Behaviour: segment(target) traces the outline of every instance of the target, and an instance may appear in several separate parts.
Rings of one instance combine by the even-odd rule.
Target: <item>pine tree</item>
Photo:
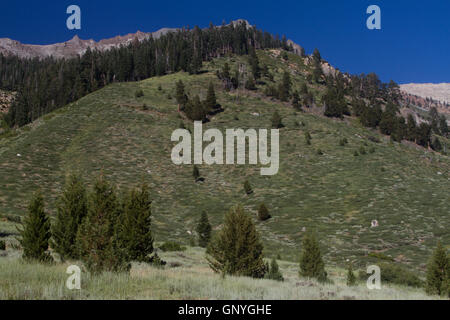
[[[273,115],[271,120],[272,126],[272,128],[279,129],[284,127],[283,122],[282,124],[282,119],[278,112],[276,110]]]
[[[246,214],[241,206],[235,206],[229,210],[225,217],[224,226],[213,239],[210,243],[207,250],[207,259],[212,270],[218,273],[240,276],[247,276],[257,278],[263,278],[266,272],[266,266],[263,260],[263,246],[260,237],[250,216]]]
[[[269,264],[266,268],[268,271],[265,276],[265,279],[273,280],[278,281],[284,281],[284,278],[282,274],[279,269],[279,267],[275,258],[274,257],[271,261],[270,266]]]
[[[292,106],[297,110],[301,110],[301,107],[299,95],[297,91],[295,91],[292,96]]]
[[[300,276],[311,278],[315,278],[322,282],[327,280],[327,275],[320,251],[319,244],[314,234],[310,233],[306,233],[302,241],[302,248],[300,262]]]
[[[185,93],[185,87],[183,82],[181,81],[183,80],[179,80],[176,84],[176,98],[177,102],[179,105],[179,110],[183,110],[186,105],[188,101],[188,98],[186,94]]]
[[[247,195],[249,195],[253,193],[253,190],[248,180],[247,179],[244,183],[244,190]]]
[[[207,247],[210,241],[212,228],[209,222],[208,216],[206,212],[204,211],[203,211],[196,230],[198,234],[199,239],[198,240],[199,246],[205,248]]]
[[[261,221],[265,221],[271,218],[271,216],[268,209],[263,202],[259,207],[258,210],[258,219]]]
[[[290,91],[292,84],[289,72],[285,71],[283,75],[282,81],[279,86],[279,89],[278,96],[281,101],[288,101],[290,95]]]
[[[19,241],[23,249],[23,258],[28,261],[50,262],[54,260],[48,252],[49,245],[49,241],[51,237],[51,227],[49,218],[44,209],[44,200],[40,191],[37,191],[33,197],[28,207],[28,213],[22,224],[22,229],[18,228],[20,235]]]
[[[355,286],[356,284],[356,277],[353,271],[353,268],[352,263],[350,263],[348,268],[347,277],[347,286]]]
[[[217,105],[217,102],[215,93],[214,86],[212,82],[210,82],[209,85],[207,93],[207,95],[205,103],[205,108],[209,111],[216,109]]]
[[[68,176],[65,187],[58,201],[57,212],[56,218],[52,230],[52,247],[60,256],[62,260],[69,259],[74,259],[78,258],[78,252],[76,248],[76,238],[79,227],[87,213],[87,197],[85,188],[81,177],[73,174]]]
[[[122,213],[121,207],[117,197],[115,187],[108,183],[103,176],[100,176],[95,183],[93,191],[90,196],[88,213],[78,231],[77,238],[77,242],[79,247],[80,257],[88,270],[93,273],[99,273],[103,271],[125,271],[129,269],[129,265],[127,260],[126,250],[121,245],[119,223]]]
[[[197,165],[194,165],[193,170],[193,176],[196,182],[197,181],[198,181],[200,177],[200,173],[199,169]]]
[[[450,258],[448,254],[446,249],[442,246],[441,242],[438,242],[437,248],[436,248],[430,261],[427,267],[426,292],[431,295],[433,294],[440,295],[444,294],[448,294],[448,286],[450,278]]]
[[[125,248],[128,260],[142,262],[150,262],[151,257],[150,256],[153,252],[153,238],[151,229],[151,206],[152,202],[150,198],[149,186],[144,182],[139,190],[132,190],[126,197],[124,203],[124,211],[121,223],[120,237],[121,241],[121,246]]]
[[[252,46],[250,50],[249,64],[250,64],[253,76],[256,80],[260,78],[261,74],[261,70],[259,64],[259,60],[256,53],[255,47]]]

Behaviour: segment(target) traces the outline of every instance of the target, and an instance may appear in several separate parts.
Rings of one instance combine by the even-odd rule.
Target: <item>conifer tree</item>
[[[200,177],[200,173],[199,169],[197,165],[194,165],[193,170],[193,176],[196,182],[197,180],[198,182],[198,180]]]
[[[427,267],[426,292],[431,295],[433,294],[440,295],[446,294],[450,293],[448,288],[450,277],[450,258],[447,251],[441,243],[442,242],[438,242],[437,248],[436,248],[430,261]]]
[[[247,179],[244,183],[244,190],[247,195],[249,195],[253,193],[253,190],[248,180]]]
[[[265,276],[266,279],[278,281],[284,281],[284,278],[282,274],[279,269],[279,267],[275,258],[274,257],[271,261],[270,266],[269,264],[266,268],[268,271]]]
[[[209,85],[207,93],[207,95],[205,103],[205,107],[209,112],[217,107],[217,102],[215,93],[214,86],[212,82],[210,82]]]
[[[121,245],[119,223],[122,213],[122,209],[117,197],[115,188],[101,175],[96,181],[92,192],[90,195],[88,213],[78,231],[77,240],[80,252],[80,257],[88,270],[93,273],[99,273],[103,271],[124,271],[129,269],[129,265],[127,259],[126,251]]]
[[[78,253],[76,244],[76,240],[78,229],[87,213],[87,194],[82,180],[80,176],[72,174],[67,177],[64,189],[58,201],[57,212],[56,218],[52,230],[52,247],[60,256],[62,260],[69,259],[74,259],[78,258]]]
[[[126,251],[128,260],[142,262],[150,262],[151,257],[150,256],[153,252],[153,238],[151,228],[151,206],[152,202],[150,198],[150,194],[148,185],[143,183],[140,189],[129,192],[124,201],[124,208],[123,217],[121,221],[121,228],[120,233],[121,245]]]
[[[315,278],[322,282],[327,280],[327,275],[318,242],[314,234],[309,232],[305,234],[302,243],[302,248],[300,262],[300,276],[311,278]]]
[[[250,49],[250,54],[249,61],[254,79],[256,80],[260,78],[261,74],[261,70],[259,64],[259,60],[256,53],[255,47],[252,46]]]
[[[259,207],[258,210],[258,216],[259,220],[264,221],[265,221],[271,218],[271,216],[268,209],[263,202]]]
[[[34,195],[28,207],[28,215],[23,219],[22,228],[18,228],[20,236],[19,241],[23,249],[23,253],[22,257],[26,260],[31,261],[49,262],[54,261],[48,251],[49,245],[49,241],[51,237],[51,227],[49,218],[44,209],[44,200],[40,190],[34,194]]]
[[[208,216],[206,212],[204,211],[203,211],[196,230],[199,238],[198,241],[200,247],[206,248],[208,245],[210,241],[212,228],[209,222]]]
[[[245,212],[241,206],[235,206],[229,210],[225,217],[224,226],[213,239],[210,243],[207,250],[207,259],[212,270],[218,273],[240,276],[247,276],[257,278],[263,278],[266,272],[266,266],[263,260],[263,246],[260,237],[250,216]]]
[[[353,271],[353,268],[352,263],[350,263],[348,268],[347,277],[347,286],[355,286],[356,284],[356,277]]]
[[[290,95],[290,91],[292,84],[289,72],[285,71],[283,75],[282,81],[280,85],[279,86],[279,90],[278,95],[280,100],[283,101],[288,101]]]
[[[299,95],[297,91],[295,91],[292,96],[292,106],[297,110],[301,110],[301,107]]]
[[[271,118],[272,128],[279,129],[284,127],[283,122],[282,124],[282,119],[278,112],[276,110]]]
[[[186,94],[185,93],[185,87],[183,82],[181,81],[183,80],[179,80],[176,84],[176,98],[177,102],[179,105],[179,110],[183,110],[186,105],[188,101],[188,98]]]

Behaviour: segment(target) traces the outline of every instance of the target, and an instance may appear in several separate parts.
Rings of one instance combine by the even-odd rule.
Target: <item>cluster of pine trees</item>
[[[162,263],[157,255],[153,253],[153,237],[151,229],[151,200],[148,186],[144,184],[139,188],[127,192],[120,198],[114,185],[110,184],[103,176],[99,177],[95,183],[92,190],[88,193],[81,178],[76,175],[70,175],[58,200],[56,219],[51,223],[48,215],[45,211],[43,195],[39,192],[35,194],[29,206],[27,215],[20,230],[20,242],[23,248],[23,259],[28,260],[35,260],[43,262],[54,261],[48,250],[50,246],[58,254],[62,261],[67,260],[81,260],[90,272],[97,273],[104,271],[125,271],[129,269],[131,261],[135,261],[151,263]]]
[[[198,95],[195,95],[192,99],[186,94],[185,89],[184,83],[180,79],[176,84],[176,98],[178,105],[179,111],[182,111],[190,120],[197,121],[206,121],[209,116],[216,114],[222,111],[221,106],[217,102],[214,86],[212,82],[209,83],[206,100],[202,101]]]
[[[136,81],[173,72],[186,71],[194,74],[200,71],[203,61],[228,54],[244,55],[249,53],[252,48],[284,48],[292,50],[288,45],[285,36],[281,39],[268,33],[249,26],[243,22],[216,27],[212,25],[206,29],[195,28],[191,30],[185,29],[163,35],[157,39],[150,38],[141,42],[135,40],[130,45],[99,52],[88,49],[83,56],[75,58],[58,60],[53,58],[39,59],[24,59],[13,56],[4,56],[0,54],[0,88],[19,92],[17,98],[6,118],[9,126],[22,126],[38,118],[43,115],[78,99],[85,95],[113,82]]]

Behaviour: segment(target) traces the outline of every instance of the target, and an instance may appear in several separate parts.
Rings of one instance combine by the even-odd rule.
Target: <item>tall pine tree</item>
[[[81,177],[74,174],[72,174],[67,177],[65,187],[58,201],[56,218],[52,230],[52,246],[60,256],[62,260],[78,258],[78,252],[76,244],[76,238],[78,229],[87,213],[87,194]]]
[[[28,207],[28,213],[22,224],[22,229],[18,228],[20,236],[19,241],[23,249],[23,258],[28,261],[50,262],[53,260],[48,251],[49,245],[49,241],[51,237],[51,227],[49,218],[44,209],[44,198],[39,190],[33,197]]]
[[[322,282],[327,280],[327,275],[318,242],[314,234],[308,231],[305,235],[302,241],[302,248],[300,262],[300,276],[311,278],[315,278]]]
[[[250,216],[245,212],[241,206],[235,206],[229,210],[225,217],[224,226],[213,239],[210,243],[207,250],[207,259],[211,268],[216,272],[224,274],[240,276],[247,276],[257,278],[263,278],[267,270],[263,258],[263,246],[260,237]]]
[[[206,212],[204,211],[203,211],[196,230],[198,235],[198,242],[200,247],[206,248],[210,241],[211,237],[211,232],[212,228],[209,222],[208,216]]]

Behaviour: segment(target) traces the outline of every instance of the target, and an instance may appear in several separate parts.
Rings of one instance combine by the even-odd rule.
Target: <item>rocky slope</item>
[[[63,58],[72,57],[83,54],[88,48],[100,50],[101,51],[122,45],[126,45],[136,39],[142,41],[151,37],[155,38],[159,38],[160,36],[172,31],[176,31],[177,29],[164,28],[152,33],[139,32],[102,40],[98,42],[91,40],[82,40],[77,36],[66,42],[47,45],[36,45],[22,44],[21,42],[7,38],[0,38],[0,53],[7,55],[16,55],[23,58],[32,58],[36,57],[43,58],[51,56],[58,58]]]
[[[400,85],[401,90],[403,91],[406,98],[410,100],[410,104],[411,103],[422,108],[427,109],[434,106],[441,112],[450,113],[450,83],[433,84],[429,83],[421,84],[412,83],[410,84],[406,84]]]

